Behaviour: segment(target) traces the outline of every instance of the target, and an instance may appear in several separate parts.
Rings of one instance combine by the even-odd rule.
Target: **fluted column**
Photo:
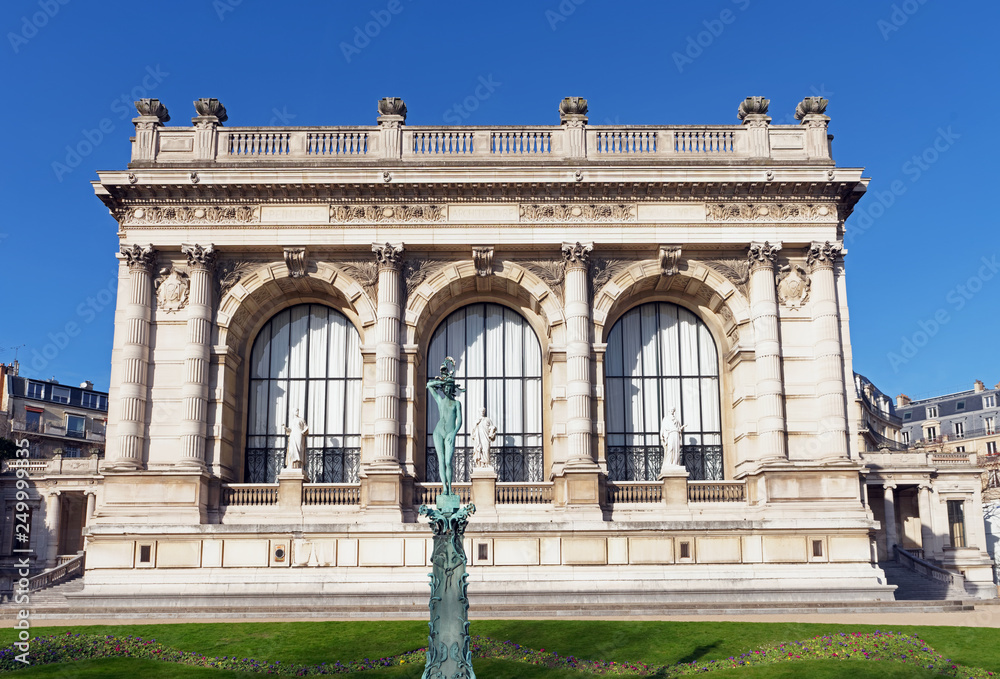
[[[60,491],[50,491],[46,498],[46,526],[49,540],[47,546],[46,555],[46,564],[50,567],[55,565],[56,560],[58,553],[61,525],[61,508]]]
[[[894,487],[896,487],[894,483],[884,484],[884,517],[886,541],[886,558],[891,561],[895,555],[893,548],[898,542],[895,518]]]
[[[838,258],[842,256],[842,244],[827,242],[823,243],[813,242],[810,247],[807,260],[811,270],[811,290],[813,310],[814,358],[820,440],[822,457],[848,457],[848,441],[843,358],[834,268]]]
[[[777,302],[774,265],[782,245],[754,242],[749,248],[751,313],[755,339],[755,360],[757,379],[756,403],[758,418],[758,459],[763,460],[787,457],[785,434],[784,394],[781,364]]]
[[[567,326],[567,338],[566,357],[567,364],[568,448],[567,466],[595,466],[591,446],[593,423],[591,417],[590,330],[591,326],[588,284],[590,253],[593,248],[593,244],[563,243],[562,254],[566,261],[565,282],[565,310]]]
[[[125,309],[125,339],[122,349],[122,379],[119,389],[119,408],[117,432],[117,449],[111,462],[104,468],[113,472],[141,469],[145,435],[151,305],[152,274],[156,261],[156,251],[150,246],[131,245],[120,250],[129,267],[129,301]]]
[[[188,259],[190,286],[188,305],[187,338],[185,348],[184,381],[182,389],[183,405],[183,419],[181,423],[181,455],[176,465],[204,469],[205,461],[207,418],[207,407],[209,390],[210,349],[212,326],[212,276],[217,252],[211,244],[205,247],[195,244],[184,244],[181,249]]]
[[[401,279],[400,274],[403,246],[387,244],[374,244],[372,248],[379,265],[376,336],[376,379],[375,388],[376,404],[374,466],[398,468],[399,408],[400,333],[401,313]]]

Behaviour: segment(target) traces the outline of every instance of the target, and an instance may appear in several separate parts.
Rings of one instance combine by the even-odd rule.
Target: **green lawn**
[[[823,624],[709,622],[528,621],[473,621],[471,633],[584,659],[669,664],[724,658],[776,642],[806,639],[824,634],[882,629],[920,636],[939,653],[958,663],[1000,672],[1000,629],[986,628],[877,626]],[[197,623],[101,627],[89,626],[32,629],[33,636],[82,632],[154,639],[171,648],[213,656],[232,656],[306,664],[391,656],[425,646],[427,625],[419,621],[360,621],[342,622]],[[15,672],[17,677],[113,678],[180,677],[225,679],[258,675],[142,660],[105,659],[59,665],[34,667]],[[780,665],[713,672],[712,677],[751,679],[786,677],[929,677],[941,675],[891,663],[813,660]],[[554,671],[508,661],[477,659],[475,666],[479,679],[531,678],[576,679],[588,675],[573,671]],[[365,677],[420,677],[423,667],[409,666],[364,672]],[[14,641],[14,629],[0,629],[0,646]]]

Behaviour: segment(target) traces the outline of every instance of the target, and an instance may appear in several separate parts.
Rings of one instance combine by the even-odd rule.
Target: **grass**
[[[772,643],[841,632],[874,631],[878,626],[816,623],[780,623],[533,620],[521,621],[473,621],[472,633],[581,658],[666,664],[724,658]],[[350,622],[191,623],[159,625],[85,626],[32,629],[32,635],[91,633],[143,637],[183,651],[306,664],[385,657],[422,647],[426,642],[427,624],[419,621],[358,621]],[[211,677],[215,679],[256,676],[238,672],[189,667],[146,660],[102,659],[18,670],[16,677],[104,678]],[[940,654],[958,663],[1000,672],[1000,628],[907,626],[882,626],[881,629],[920,636]],[[918,668],[878,662],[809,660],[790,664],[713,672],[715,678],[757,679],[783,677],[924,677],[941,676]],[[475,668],[480,679],[532,678],[575,679],[588,675],[573,671],[555,671],[507,661],[477,659]],[[420,677],[423,667],[407,666],[365,672],[364,677]],[[0,629],[0,646],[14,641],[15,629]]]

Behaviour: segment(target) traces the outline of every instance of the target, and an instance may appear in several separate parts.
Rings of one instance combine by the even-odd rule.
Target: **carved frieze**
[[[737,221],[768,222],[791,221],[806,222],[834,220],[837,213],[836,206],[832,204],[791,203],[706,203],[706,218],[710,221],[718,221],[729,222]]]
[[[681,255],[682,249],[680,245],[661,245],[659,249],[659,261],[662,276],[669,276],[676,275],[679,270],[678,266]]]
[[[284,260],[289,272],[289,277],[293,278],[303,278],[306,274],[306,249],[303,247],[287,247],[283,249]]]
[[[520,217],[522,222],[539,222],[543,223],[556,222],[636,222],[636,206],[632,204],[521,204],[520,209]]]
[[[778,277],[777,286],[777,295],[779,303],[788,308],[799,308],[807,301],[811,282],[805,270],[798,265],[790,264],[782,267]]]
[[[163,268],[155,283],[157,303],[158,308],[168,313],[174,313],[184,308],[187,304],[189,296],[190,286],[189,277],[184,273],[172,268]]]
[[[134,225],[204,224],[247,224],[259,222],[259,208],[245,205],[239,206],[168,206],[134,207],[126,209],[122,222]]]
[[[431,223],[447,221],[447,211],[444,205],[330,205],[330,221],[335,224],[358,223],[385,223],[389,222],[416,223]]]

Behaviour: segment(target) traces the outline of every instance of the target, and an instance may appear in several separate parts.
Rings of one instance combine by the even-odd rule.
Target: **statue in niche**
[[[303,465],[306,433],[309,431],[309,426],[305,420],[300,416],[300,411],[296,409],[291,419],[291,427],[286,426],[285,431],[288,436],[288,440],[285,463],[285,470],[296,469],[302,469]]]
[[[496,427],[487,414],[485,408],[481,408],[479,417],[476,421],[471,432],[473,444],[473,464],[475,468],[490,468],[490,449],[491,443],[495,440],[497,433]]]
[[[457,399],[457,394],[464,390],[457,386],[454,379],[455,363],[453,358],[447,356],[441,366],[439,376],[428,381],[427,388],[437,404],[439,412],[439,420],[433,432],[434,445],[437,452],[440,478],[443,484],[442,495],[452,495],[453,460],[456,436],[462,425],[461,405]]]
[[[672,469],[682,468],[681,461],[681,448],[682,442],[681,433],[686,426],[680,423],[676,413],[676,408],[671,407],[661,422],[660,439],[664,454],[663,459],[662,473]]]

